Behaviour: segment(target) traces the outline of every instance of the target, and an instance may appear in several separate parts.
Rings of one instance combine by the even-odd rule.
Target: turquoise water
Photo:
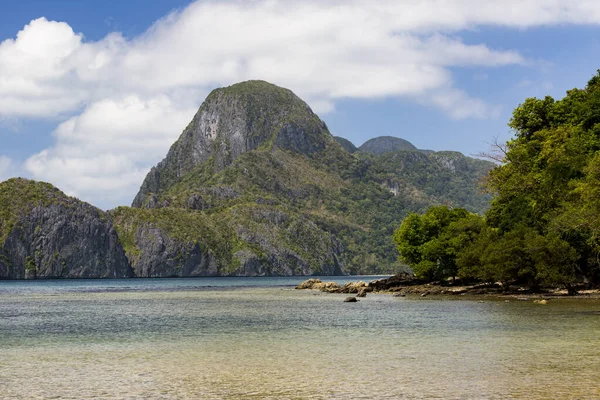
[[[0,399],[60,398],[71,399],[282,399],[495,399],[600,398],[600,302],[596,300],[554,300],[545,306],[524,302],[485,301],[441,298],[396,298],[386,295],[369,295],[358,303],[343,303],[345,295],[293,290],[304,278],[231,278],[0,282]],[[330,279],[340,281],[372,279],[368,277],[343,277]]]

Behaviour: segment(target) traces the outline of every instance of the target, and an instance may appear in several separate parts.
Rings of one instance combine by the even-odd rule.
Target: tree
[[[556,100],[549,96],[542,99],[528,98],[515,109],[509,125],[515,132],[514,138],[503,145],[494,142],[491,157],[502,163],[489,172],[486,182],[487,191],[495,195],[483,221],[467,214],[453,215],[451,211],[433,208],[422,216],[412,215],[396,232],[395,239],[400,255],[421,277],[439,279],[457,274],[461,277],[493,282],[525,284],[534,289],[540,286],[561,284],[569,288],[577,281],[600,284],[600,69],[584,89],[570,89],[563,99]]]
[[[394,234],[394,240],[400,255],[400,259],[408,264],[419,278],[429,280],[440,280],[457,276],[458,270],[456,262],[456,256],[459,251],[471,242],[478,232],[484,225],[482,218],[463,209],[452,209],[445,206],[435,206],[428,209],[426,213],[422,215],[411,213],[403,222]]]

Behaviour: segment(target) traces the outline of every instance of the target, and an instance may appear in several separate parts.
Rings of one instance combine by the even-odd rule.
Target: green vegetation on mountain
[[[469,240],[452,254],[458,272],[442,269],[441,274],[446,277],[456,273],[461,276],[482,281],[525,284],[534,289],[544,286],[561,284],[571,289],[573,284],[582,282],[595,285],[600,282],[600,164],[600,71],[588,83],[584,89],[571,89],[561,101],[548,96],[543,99],[529,98],[515,109],[509,124],[516,136],[505,145],[496,145],[496,158],[503,158],[503,163],[491,171],[487,179],[487,187],[495,196],[485,216],[485,224],[477,223]],[[451,226],[426,234],[415,242],[409,232],[415,221],[428,218],[429,212],[422,217],[412,216],[405,220],[396,233],[395,239],[402,258],[416,267],[421,260],[412,258],[412,244],[428,247],[443,240]],[[432,256],[427,259],[439,266],[445,264],[445,258]]]
[[[360,150],[349,140],[345,138],[337,136],[334,136],[334,139],[341,145],[343,149],[349,153],[354,153]]]
[[[131,207],[121,207],[106,213],[76,199],[68,197],[50,185],[24,180],[10,180],[0,185],[0,278],[121,277],[312,275],[328,275],[348,273],[386,273],[406,268],[396,258],[391,237],[397,222],[412,212],[424,212],[429,206],[447,204],[481,214],[488,208],[490,196],[478,192],[479,181],[494,165],[452,152],[423,152],[401,139],[388,137],[370,140],[370,151],[361,151],[345,139],[333,137],[326,126],[307,104],[290,91],[262,81],[249,81],[212,91],[162,162],[148,173]],[[383,142],[388,152],[377,151]]]
[[[193,240],[204,243],[210,253],[228,252],[229,256],[217,258],[222,272],[241,274],[249,259],[261,265],[259,269],[271,274],[324,274],[342,270],[351,273],[383,273],[405,268],[396,259],[391,235],[397,222],[410,212],[422,211],[432,204],[451,204],[482,213],[489,205],[489,196],[478,192],[479,179],[491,169],[491,163],[466,157],[455,152],[424,153],[417,150],[398,150],[379,155],[358,151],[350,142],[333,138],[325,126],[300,99],[287,90],[262,82],[248,82],[213,92],[190,125],[162,162],[149,175],[134,203],[135,207],[145,207],[150,215],[154,210],[175,209],[203,216],[208,227],[218,221],[238,247],[229,248],[223,243],[210,243],[194,235],[194,223],[180,226]],[[177,156],[190,148],[212,146],[214,142],[207,143],[207,138],[222,138],[226,142],[236,136],[268,138],[273,134],[262,131],[275,132],[275,140],[265,140],[259,145],[245,147],[226,163],[221,160],[227,155],[219,150],[194,159]],[[254,123],[258,114],[277,120],[286,115],[293,116],[294,125],[289,136],[281,124]],[[271,216],[257,224],[254,212],[242,212],[258,208]],[[244,124],[214,123],[224,119],[223,112],[229,117],[233,115]],[[179,176],[164,181],[160,171],[180,171]],[[240,93],[253,101],[239,101],[234,108]],[[193,132],[205,132],[215,127],[211,134],[199,136]],[[115,218],[119,231],[123,232],[120,218]],[[210,109],[212,114],[208,120],[202,115]],[[285,268],[286,263],[302,267]],[[277,221],[285,220],[285,230]],[[232,99],[225,95],[233,90]],[[137,236],[129,231],[128,238]]]
[[[158,193],[166,190],[197,166],[209,161],[213,164],[215,171],[219,171],[231,165],[235,159],[245,152],[257,149],[270,150],[279,148],[309,155],[317,152],[334,143],[334,139],[328,131],[326,126],[304,101],[299,98],[291,91],[263,81],[247,81],[223,88],[213,90],[206,99],[190,123],[170,149],[165,159],[149,172],[132,206],[141,207],[149,193]]]
[[[312,159],[296,153],[278,150],[273,152],[257,150],[243,154],[227,169],[216,173],[210,162],[196,168],[152,202],[173,207],[196,207],[206,215],[222,219],[222,213],[230,207],[260,204],[279,207],[290,215],[310,221],[324,232],[332,234],[341,242],[343,249],[343,261],[347,271],[354,273],[383,273],[401,268],[394,256],[394,248],[390,236],[398,220],[412,211],[423,211],[428,205],[447,203],[469,207],[476,212],[484,211],[489,198],[478,193],[477,180],[490,169],[490,163],[469,159],[456,153],[427,155],[417,152],[398,152],[388,158],[380,158],[366,154],[350,157],[336,152]],[[240,225],[248,225],[247,221],[236,220]]]

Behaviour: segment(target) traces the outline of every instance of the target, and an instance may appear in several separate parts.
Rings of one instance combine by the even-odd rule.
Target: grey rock
[[[187,208],[195,210],[205,210],[209,208],[208,203],[198,194],[192,194],[188,199],[187,204]]]
[[[182,277],[205,276],[219,276],[220,272],[215,259],[208,251],[203,250],[200,244],[187,243],[171,237],[159,229],[154,227],[150,224],[142,224],[135,233],[135,242],[141,251],[138,257],[132,257],[132,264],[136,277]]]
[[[26,215],[22,217],[8,235],[1,247],[0,256],[0,278],[5,279],[76,278],[122,278],[131,276],[132,272],[124,251],[120,244],[115,230],[111,222],[104,213],[88,204],[73,199],[67,204],[57,204],[35,207]]]
[[[351,297],[346,297],[344,300],[344,302],[358,302],[358,299],[356,297],[350,296]]]

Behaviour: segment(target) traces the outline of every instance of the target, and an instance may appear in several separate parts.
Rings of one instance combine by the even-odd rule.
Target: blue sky
[[[512,135],[506,124],[513,108],[527,97],[550,95],[560,99],[569,88],[582,87],[600,66],[600,3],[551,0],[487,1],[446,0],[445,9],[433,0],[417,2],[399,0],[305,1],[216,1],[130,0],[124,2],[31,0],[12,1],[0,0],[0,139],[0,180],[16,175],[52,182],[63,190],[103,208],[129,204],[149,167],[160,161],[211,89],[249,79],[264,79],[296,91],[325,120],[333,134],[346,137],[358,145],[375,136],[390,135],[405,138],[421,148],[460,151],[469,155],[484,151],[495,136],[505,141]]]

